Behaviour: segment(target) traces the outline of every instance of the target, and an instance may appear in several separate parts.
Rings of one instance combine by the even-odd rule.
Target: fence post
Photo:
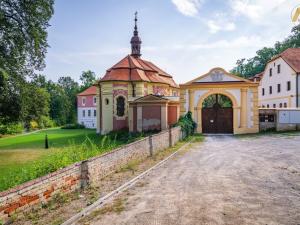
[[[86,185],[87,187],[89,183],[89,179],[88,164],[88,160],[84,160],[86,161],[82,161],[80,167],[80,172],[81,176],[80,181],[80,186],[82,189],[86,187]]]
[[[172,147],[172,129],[170,125],[169,128],[169,147]]]
[[[149,138],[149,142],[150,150],[149,148],[151,158],[153,155],[153,146],[152,135],[150,135]]]

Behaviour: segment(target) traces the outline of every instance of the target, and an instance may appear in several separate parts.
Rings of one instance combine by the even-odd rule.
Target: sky
[[[151,61],[171,75],[177,83],[183,83],[193,79],[207,72],[214,67],[221,67],[228,71],[234,67],[237,60],[243,58],[249,58],[254,56],[256,51],[265,46],[272,47],[276,41],[280,41],[289,35],[292,27],[291,16],[292,10],[300,4],[299,0],[55,0],[54,14],[50,21],[50,26],[48,30],[48,42],[50,46],[46,58],[46,67],[41,73],[45,74],[47,78],[56,81],[61,76],[70,76],[78,82],[82,71],[91,70],[95,72],[98,78],[103,77],[107,69],[108,69],[130,53],[130,39],[133,33],[134,19],[134,12],[138,10],[138,25],[139,35],[142,40],[142,58]]]

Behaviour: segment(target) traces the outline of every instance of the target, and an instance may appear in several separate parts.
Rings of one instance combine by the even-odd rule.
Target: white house
[[[259,106],[263,108],[296,108],[300,107],[300,101],[299,97],[300,87],[300,48],[289,48],[269,61],[266,66],[264,72],[260,75],[254,76],[254,79],[259,79]]]
[[[77,113],[78,123],[83,125],[87,128],[96,128],[97,126],[97,115],[96,106],[97,100],[96,96],[97,92],[97,88],[94,86],[89,87],[89,88],[82,92],[77,95]]]

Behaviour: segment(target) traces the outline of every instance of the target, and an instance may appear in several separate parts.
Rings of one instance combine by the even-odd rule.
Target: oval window
[[[109,103],[109,99],[106,98],[105,100],[105,104],[108,105]]]
[[[123,96],[119,96],[118,98],[117,96],[117,102],[116,100],[117,108],[117,116],[121,117],[124,116],[125,112],[125,98]]]

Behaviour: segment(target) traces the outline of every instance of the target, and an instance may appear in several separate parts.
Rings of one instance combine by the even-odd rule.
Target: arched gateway
[[[247,133],[254,133],[258,132],[258,98],[257,91],[258,83],[255,83],[243,78],[233,75],[220,68],[214,68],[207,73],[187,83],[180,85],[181,114],[191,111],[197,124],[197,132],[202,133],[232,133],[236,134]]]
[[[203,133],[233,133],[233,114],[232,101],[226,95],[216,94],[212,94],[205,99],[202,104],[202,129]]]

